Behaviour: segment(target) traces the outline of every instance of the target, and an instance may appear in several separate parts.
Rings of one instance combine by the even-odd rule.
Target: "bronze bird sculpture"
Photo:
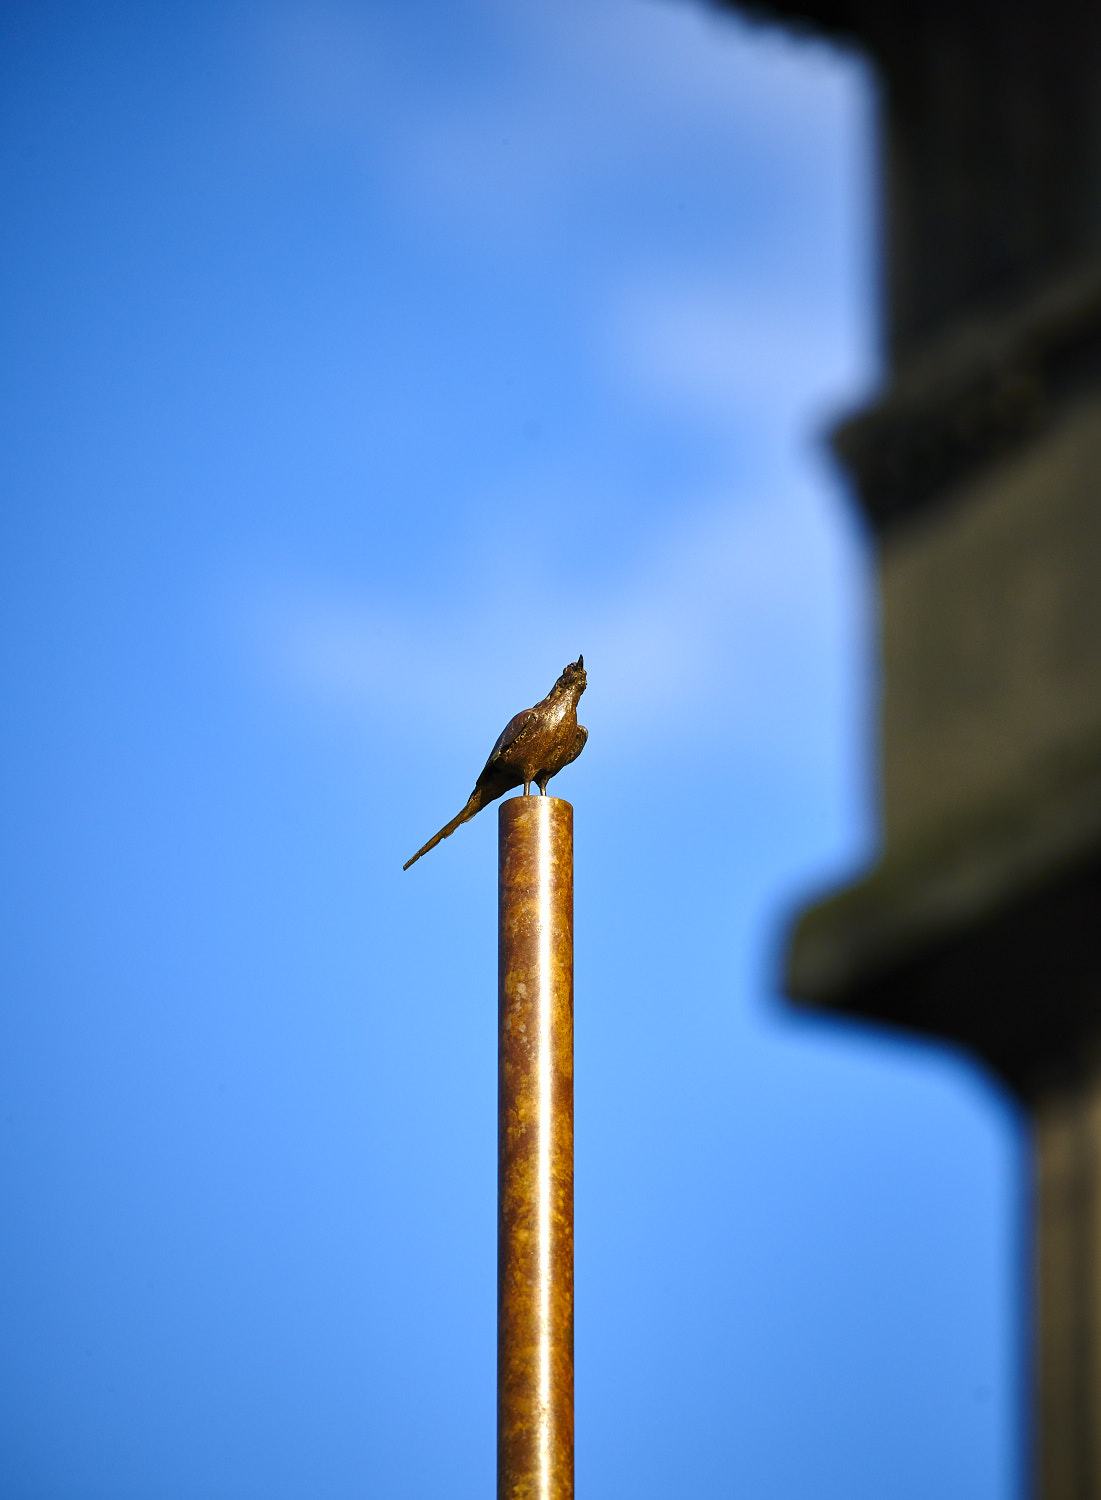
[[[527,796],[533,782],[545,796],[548,781],[579,756],[587,741],[588,731],[577,722],[577,704],[588,683],[581,655],[576,662],[567,665],[547,696],[533,707],[514,716],[499,736],[464,808],[436,834],[403,866],[405,870],[488,804],[521,783]]]

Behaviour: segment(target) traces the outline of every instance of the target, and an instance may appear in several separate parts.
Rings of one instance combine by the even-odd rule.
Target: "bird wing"
[[[579,756],[584,748],[588,737],[588,731],[583,725],[577,725],[575,734],[568,750],[558,755],[551,766],[544,768],[548,777],[556,775]]]
[[[485,771],[497,763],[512,750],[521,744],[538,719],[535,709],[528,709],[517,714],[509,722],[498,738],[487,760]]]

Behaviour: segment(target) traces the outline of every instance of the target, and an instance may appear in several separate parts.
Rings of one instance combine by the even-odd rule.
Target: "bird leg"
[[[524,785],[524,790],[523,795],[526,796],[530,794],[530,790],[531,780],[525,780]]]

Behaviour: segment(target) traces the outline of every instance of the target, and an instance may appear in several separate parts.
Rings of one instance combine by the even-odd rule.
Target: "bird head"
[[[584,668],[583,657],[579,655],[578,660],[566,666],[555,684],[555,691],[572,691],[579,697],[587,685],[587,676]]]

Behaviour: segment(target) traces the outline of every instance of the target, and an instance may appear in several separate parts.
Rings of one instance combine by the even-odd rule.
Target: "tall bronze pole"
[[[531,795],[504,801],[499,811],[499,1136],[498,1249],[498,1500],[572,1500],[574,1493],[573,1370],[573,836],[571,804],[555,797]]]

